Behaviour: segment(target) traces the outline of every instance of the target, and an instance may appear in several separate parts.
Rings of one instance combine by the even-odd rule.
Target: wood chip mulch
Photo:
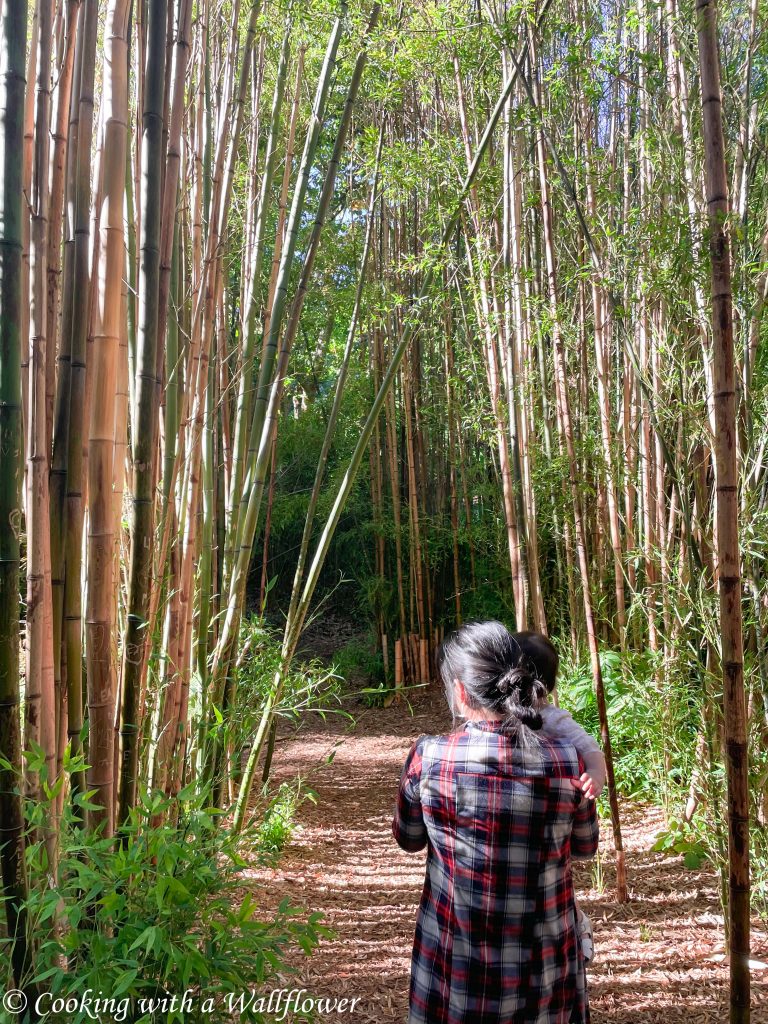
[[[410,955],[417,906],[423,882],[425,853],[408,854],[398,849],[390,833],[398,777],[408,749],[418,734],[444,732],[451,726],[436,688],[407,703],[357,712],[354,727],[337,716],[307,715],[298,731],[279,729],[273,768],[273,784],[301,775],[317,795],[317,803],[306,800],[298,810],[298,825],[276,868],[254,867],[244,872],[244,883],[253,886],[260,907],[268,914],[286,896],[308,912],[321,911],[337,937],[323,940],[310,957],[297,952],[290,962],[297,972],[283,981],[287,988],[305,988],[315,996],[361,997],[354,1012],[324,1014],[322,1020],[352,1024],[402,1024],[406,1021]],[[597,955],[588,975],[593,1024],[717,1024],[728,1019],[727,967],[717,877],[710,869],[686,870],[681,859],[650,852],[664,821],[660,809],[625,803],[622,810],[631,902],[619,906],[613,899],[614,871],[610,828],[604,823],[599,863],[574,866],[579,901],[593,922]],[[768,936],[764,923],[753,922],[753,1024],[768,1024]]]

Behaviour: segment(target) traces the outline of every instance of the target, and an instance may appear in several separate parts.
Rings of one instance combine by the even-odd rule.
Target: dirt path
[[[410,952],[416,911],[423,880],[425,854],[405,854],[394,844],[390,829],[397,782],[408,747],[421,732],[442,732],[451,724],[442,709],[436,714],[426,696],[409,711],[404,705],[362,712],[353,730],[336,716],[327,722],[310,715],[299,731],[280,734],[275,754],[274,780],[291,779],[300,773],[318,796],[317,805],[307,800],[298,812],[299,825],[277,868],[248,872],[259,881],[259,898],[266,909],[286,896],[309,911],[322,911],[337,937],[323,942],[311,957],[296,956],[297,975],[285,983],[321,995],[361,997],[354,1013],[325,1016],[322,1020],[364,1024],[402,1024],[406,1020]],[[612,900],[613,872],[608,829],[603,827],[601,874],[593,865],[577,866],[578,896],[594,923],[597,959],[589,974],[593,1024],[713,1024],[727,1020],[727,969],[717,957],[723,951],[723,932],[714,874],[685,869],[679,858],[665,858],[649,851],[663,822],[658,810],[630,806],[624,809],[624,828],[632,902],[619,908]],[[755,970],[753,1024],[768,1024],[768,969]],[[753,955],[757,961],[768,961],[768,938],[763,927],[754,934]],[[332,764],[323,763],[334,748]]]

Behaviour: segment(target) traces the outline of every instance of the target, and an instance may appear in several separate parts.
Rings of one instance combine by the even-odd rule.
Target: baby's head
[[[510,726],[522,724],[533,730],[540,729],[542,722],[538,709],[545,702],[547,690],[537,668],[526,655],[519,643],[499,621],[467,622],[448,637],[438,649],[437,661],[448,702],[454,717],[465,708],[504,717]]]
[[[523,631],[511,635],[518,646],[522,657],[528,661],[534,670],[536,676],[546,687],[548,693],[552,692],[556,686],[559,663],[559,656],[554,646],[543,634],[530,631]]]

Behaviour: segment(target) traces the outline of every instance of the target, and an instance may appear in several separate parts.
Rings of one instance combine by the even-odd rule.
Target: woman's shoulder
[[[422,760],[444,760],[450,758],[451,749],[465,744],[469,734],[463,729],[459,727],[449,732],[441,733],[422,733],[412,742],[409,752],[409,759],[416,757]]]

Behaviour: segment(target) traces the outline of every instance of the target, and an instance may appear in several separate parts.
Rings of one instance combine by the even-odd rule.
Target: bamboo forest
[[[0,1023],[332,1021],[356,1024],[744,1024],[768,1019],[768,8],[755,0],[0,0]],[[417,813],[426,838],[409,846],[399,823],[421,737],[464,736],[490,725],[466,678],[443,676],[448,639],[487,621],[517,644],[536,634],[559,666],[548,703],[604,757],[605,789],[572,798],[601,825],[590,860],[577,857],[583,824],[567,839],[557,897],[590,919],[595,953],[545,937],[551,906],[537,888],[538,924],[504,923],[530,966],[494,967],[485,938],[462,968],[459,902],[441,917],[437,867],[462,886],[461,812],[450,827],[457,858],[441,860],[436,776],[422,775]],[[523,699],[515,758],[570,750],[587,776],[576,740],[524,738],[551,720]],[[448,1005],[419,997],[426,942],[453,943],[451,972],[433,976]],[[575,962],[582,1008],[541,994],[566,955]],[[499,694],[525,675],[523,660],[496,673]],[[427,939],[426,902],[437,900],[441,937]],[[472,1004],[474,985],[507,993],[501,1001]]]

